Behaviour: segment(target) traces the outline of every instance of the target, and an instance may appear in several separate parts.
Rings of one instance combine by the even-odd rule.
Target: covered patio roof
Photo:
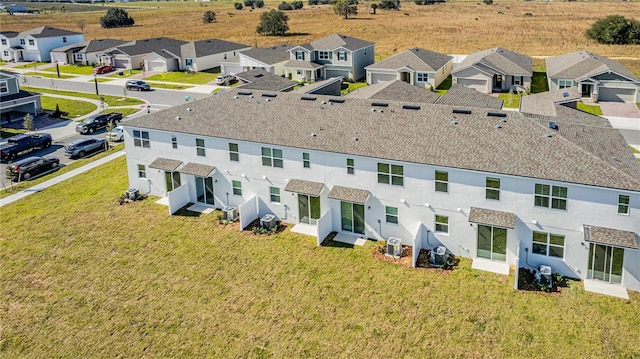
[[[151,162],[148,167],[161,170],[174,172],[182,163],[182,161],[158,157]]]
[[[179,169],[181,173],[188,174],[201,177],[207,177],[215,170],[215,166],[189,162]]]
[[[322,183],[295,179],[291,179],[287,184],[284,189],[285,191],[303,194],[312,196],[316,197],[320,196],[320,194],[325,185]]]
[[[499,227],[512,229],[515,228],[515,215],[512,213],[492,210],[479,208],[475,207],[471,207],[469,215],[469,222],[488,225]]]
[[[585,241],[595,243],[637,250],[638,246],[637,236],[634,232],[615,229],[595,226],[583,224],[584,239]]]
[[[365,190],[354,188],[338,186],[334,186],[329,193],[328,198],[359,204],[365,204],[369,196],[370,192],[367,190]]]

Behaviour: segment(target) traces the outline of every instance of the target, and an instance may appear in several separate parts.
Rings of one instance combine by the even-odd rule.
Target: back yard
[[[336,245],[316,248],[315,239],[286,231],[270,237],[245,234],[215,221],[213,216],[182,211],[181,215],[169,216],[166,207],[154,203],[154,198],[118,206],[117,199],[128,187],[124,157],[115,161],[2,208],[0,243],[0,311],[2,318],[0,333],[0,355],[8,357],[353,357],[520,357],[535,358],[634,357],[640,355],[637,332],[640,327],[640,293],[632,293],[629,301],[584,292],[580,282],[573,282],[558,295],[513,291],[514,278],[473,270],[466,259],[453,271],[404,268],[372,258],[373,243],[353,248]]]

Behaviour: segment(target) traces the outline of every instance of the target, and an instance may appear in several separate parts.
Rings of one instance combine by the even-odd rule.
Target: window
[[[185,65],[188,66],[192,66],[193,62],[193,59],[189,58],[185,59]],[[225,60],[226,58],[226,53],[225,55]]]
[[[7,82],[0,82],[0,93],[4,93],[8,92],[8,86]]]
[[[206,155],[205,150],[205,146],[204,139],[196,139],[196,145],[197,155],[200,156],[204,156]]]
[[[403,166],[384,163],[378,163],[378,183],[391,184],[391,185],[402,186],[404,185],[403,180]]]
[[[449,233],[448,228],[448,216],[435,215],[435,231],[438,232],[445,233]]]
[[[82,61],[84,58],[82,53],[75,53],[74,56],[76,61]]]
[[[561,79],[559,80],[558,81],[558,88],[560,89],[569,88],[567,87],[572,87],[573,83],[573,81],[571,80],[567,80]]]
[[[242,191],[241,182],[236,180],[232,180],[232,184],[233,192],[234,195],[242,195]]]
[[[300,51],[296,51],[295,53],[296,57],[296,60],[304,60],[304,52]]]
[[[327,51],[319,51],[318,54],[318,59],[321,60],[329,60],[329,52]]]
[[[7,57],[9,56],[9,52],[5,50],[6,51],[3,51],[4,56]]]
[[[350,174],[355,174],[354,163],[354,159],[348,158],[346,160],[347,173]]]
[[[171,138],[172,147],[173,149],[177,149],[178,148],[177,137],[174,135],[172,135]]]
[[[625,195],[619,195],[618,198],[618,214],[627,215],[629,214],[629,196]]]
[[[276,203],[280,203],[280,189],[276,187],[269,187],[270,195],[270,201]]]
[[[26,44],[25,39],[20,39],[20,43],[21,45],[25,45]]]
[[[134,146],[138,147],[149,148],[150,148],[149,132],[145,131],[133,130]]]
[[[386,223],[398,224],[398,208],[394,207],[387,207],[386,205],[385,209],[386,219]]]
[[[309,153],[304,153],[302,154],[303,160],[303,167],[306,168],[310,168],[310,160]]]
[[[1,44],[3,45],[7,45],[7,43],[6,39],[1,39]]]
[[[296,75],[298,76],[302,76],[302,70],[296,70]]]
[[[65,37],[62,38],[63,43],[66,43],[67,42],[67,38]]]
[[[265,147],[262,147],[262,162],[263,166],[270,166],[279,168],[283,168],[282,151],[281,149],[273,149]]]
[[[567,188],[565,187],[545,185],[543,184],[535,184],[535,196],[534,205],[540,207],[546,207],[548,208],[551,203],[551,208],[556,209],[566,210],[567,206]]]
[[[440,192],[448,192],[448,172],[444,171],[437,171],[436,169],[435,174],[435,191]]]
[[[234,161],[238,162],[239,161],[238,144],[236,143],[229,143],[229,153],[230,161]]]
[[[338,54],[338,60],[341,61],[346,61],[347,59],[347,55],[345,51],[339,51]]]
[[[553,257],[563,258],[564,254],[564,236],[560,235],[537,232],[533,231],[533,237],[532,252],[536,254],[545,255]]]
[[[138,170],[138,174],[139,178],[146,178],[146,169],[144,165],[137,164]]]
[[[28,41],[30,46],[34,46],[35,44],[35,43],[34,39],[29,39],[29,41]]]
[[[486,180],[486,199],[496,200],[500,200],[500,179],[487,177]]]
[[[429,78],[429,74],[428,73],[424,73],[418,72],[416,75],[416,80],[419,82],[428,82]]]
[[[522,85],[522,76],[514,76],[513,79],[513,84],[516,85]]]

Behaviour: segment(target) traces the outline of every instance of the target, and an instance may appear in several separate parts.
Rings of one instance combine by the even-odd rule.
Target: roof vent
[[[235,94],[234,99],[238,99],[240,98],[236,95]]]
[[[558,126],[555,122],[551,121],[550,122],[549,120],[548,125],[549,128],[557,131],[558,130]]]
[[[494,117],[498,117],[503,118],[507,116],[506,113],[489,112],[488,111],[487,116]]]
[[[243,91],[239,91],[238,94],[240,95],[251,96],[252,94],[252,92]]]
[[[356,143],[359,139],[358,137],[353,137],[353,139]]]
[[[182,117],[178,116],[177,115],[176,120],[181,120],[181,118]]]
[[[317,134],[312,132],[311,135],[311,137],[316,137],[317,135]]]
[[[569,93],[567,92],[565,92],[561,95],[563,95],[563,97],[569,97]]]
[[[337,99],[331,98],[333,99],[329,99],[329,103],[343,103],[346,101],[343,99]]]
[[[268,98],[264,101],[268,102],[272,101]]]
[[[189,107],[188,109],[187,107],[187,111],[190,112],[193,110]]]
[[[416,110],[420,110],[421,107],[418,105],[403,105],[402,108],[405,109]]]
[[[470,114],[472,113],[471,110],[457,109],[453,109],[453,111],[451,112],[458,114]]]
[[[321,101],[321,104],[324,105],[327,103],[325,101]]]
[[[545,137],[547,138],[551,138],[553,136],[551,134],[547,133],[545,133]]]
[[[316,99],[316,97],[303,96],[302,98],[301,96],[301,100],[310,101],[315,101]]]
[[[257,73],[259,74],[254,75],[254,78],[259,78],[265,76],[261,73]]]
[[[504,118],[502,118],[501,117],[500,122],[505,123],[508,121]]]
[[[260,96],[264,97],[273,98],[277,97],[277,94],[273,93],[264,93]]]
[[[372,112],[376,112],[376,109],[375,108],[371,108],[370,111]]]
[[[495,127],[497,129],[499,129],[503,127],[499,124],[496,124]]]
[[[388,103],[380,102],[373,102],[372,101],[371,106],[378,107],[388,107],[389,105]]]
[[[452,125],[457,125],[458,123],[458,121],[454,120],[452,121],[451,122]]]

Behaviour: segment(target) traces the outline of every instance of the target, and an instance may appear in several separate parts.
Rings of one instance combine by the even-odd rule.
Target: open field
[[[472,270],[467,259],[453,272],[408,268],[378,261],[372,257],[373,243],[353,248],[342,245],[316,247],[315,239],[286,231],[274,236],[256,237],[219,225],[213,216],[186,212],[169,217],[166,207],[152,203],[154,198],[118,207],[116,200],[128,187],[124,157],[2,208],[0,243],[0,311],[2,318],[0,353],[7,357],[313,357],[386,358],[395,357],[592,358],[640,356],[637,330],[640,326],[640,293],[632,292],[630,301],[583,292],[581,283],[573,282],[559,296],[513,291],[513,277]]]
[[[619,14],[629,18],[640,19],[640,1],[624,2],[616,1],[577,2],[497,1],[492,5],[468,1],[451,1],[445,4],[419,7],[412,2],[403,2],[399,11],[378,10],[376,16],[368,12],[371,2],[364,2],[358,5],[359,14],[353,19],[345,20],[334,13],[332,7],[327,5],[309,6],[306,1],[302,10],[287,12],[291,35],[283,37],[267,37],[258,35],[255,31],[261,13],[277,6],[281,0],[267,0],[264,9],[234,10],[232,1],[202,2],[138,2],[104,6],[118,6],[127,7],[136,24],[133,28],[101,29],[99,19],[105,11],[91,12],[2,17],[3,29],[20,31],[42,25],[50,25],[80,32],[79,22],[84,21],[86,39],[113,38],[129,40],[161,36],[167,36],[189,41],[215,37],[243,43],[253,46],[267,46],[281,43],[302,44],[336,32],[375,42],[378,59],[417,46],[448,54],[463,54],[497,46],[503,47],[533,56],[555,55],[585,49],[605,56],[639,58],[640,45],[618,46],[597,44],[586,39],[584,32],[596,20],[612,14]],[[209,9],[217,13],[217,23],[202,24],[202,14]],[[640,72],[640,64],[631,63],[633,69]]]

